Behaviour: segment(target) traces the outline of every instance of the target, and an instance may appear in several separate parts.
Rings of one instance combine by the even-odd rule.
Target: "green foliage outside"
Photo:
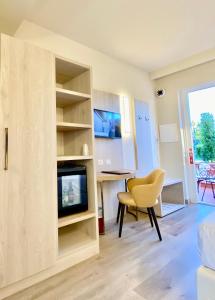
[[[215,122],[213,114],[207,112],[201,114],[200,123],[199,121],[196,125],[193,121],[192,126],[193,141],[194,147],[194,154],[195,160],[202,160],[206,162],[211,162],[215,161]]]

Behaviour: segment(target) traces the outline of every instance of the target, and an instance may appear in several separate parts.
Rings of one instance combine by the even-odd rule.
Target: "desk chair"
[[[119,236],[121,238],[123,224],[124,214],[126,206],[131,206],[137,208],[147,208],[148,213],[151,225],[153,228],[153,221],[156,228],[160,242],[162,239],[154,209],[153,207],[158,203],[157,199],[161,192],[163,187],[164,179],[165,172],[161,169],[156,169],[148,175],[142,178],[138,178],[130,179],[129,178],[127,186],[129,192],[119,192],[117,195],[119,202],[117,217],[117,224],[120,217]]]

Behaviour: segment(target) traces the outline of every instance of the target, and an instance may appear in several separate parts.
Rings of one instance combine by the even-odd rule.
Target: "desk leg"
[[[99,218],[99,234],[103,235],[104,233],[105,235],[105,229],[104,214],[104,202],[103,187],[103,182],[100,182],[101,198],[101,202],[102,216],[103,217]]]

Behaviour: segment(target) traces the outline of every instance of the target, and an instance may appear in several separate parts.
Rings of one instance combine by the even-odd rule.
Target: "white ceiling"
[[[0,0],[0,29],[4,32],[13,33],[24,18],[60,34],[68,37],[81,43],[149,71],[153,71],[201,52],[215,47],[215,0],[210,0],[97,0]]]

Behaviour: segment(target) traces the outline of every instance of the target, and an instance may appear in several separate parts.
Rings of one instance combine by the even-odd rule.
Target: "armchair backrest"
[[[132,195],[138,207],[153,207],[155,204],[157,199],[161,192],[163,187],[165,174],[164,170],[160,169],[155,169],[148,175],[142,178],[138,178],[129,180],[128,183],[128,188]]]

